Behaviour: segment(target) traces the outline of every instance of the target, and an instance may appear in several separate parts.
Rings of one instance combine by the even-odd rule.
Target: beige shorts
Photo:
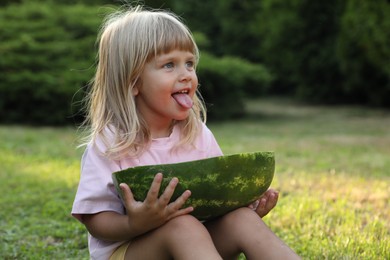
[[[117,248],[113,253],[110,258],[110,260],[123,260],[125,259],[125,255],[128,247],[130,243],[131,242],[126,242]]]

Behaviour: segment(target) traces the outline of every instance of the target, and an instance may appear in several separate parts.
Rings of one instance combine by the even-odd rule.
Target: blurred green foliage
[[[390,107],[390,2],[383,0],[369,1],[349,0],[340,22],[340,33],[337,44],[337,57],[339,61],[341,73],[344,75],[343,90],[347,96],[353,96],[358,102],[367,102],[374,105]]]
[[[372,1],[349,0],[345,1],[332,0],[328,1],[320,1],[297,0],[291,1],[287,4],[281,0],[267,0],[268,5],[264,4],[259,20],[261,34],[264,35],[260,50],[260,56],[264,58],[265,65],[277,75],[277,83],[280,91],[287,91],[294,94],[304,100],[325,103],[355,103],[378,106],[390,107],[390,73],[389,69],[390,51],[390,3],[384,0]]]
[[[97,8],[87,8],[83,5],[60,6],[53,4],[26,3],[21,5],[10,5],[0,11],[1,40],[0,45],[0,97],[0,121],[7,123],[52,124],[62,124],[71,121],[79,106],[74,105],[72,110],[72,102],[79,102],[83,94],[81,89],[93,75],[94,51],[94,45],[101,18],[100,14],[101,10]]]
[[[249,62],[241,58],[225,56],[219,58],[207,53],[202,53],[198,70],[198,76],[200,84],[200,90],[208,108],[208,115],[214,119],[226,119],[243,116],[245,110],[244,103],[244,99],[250,92],[255,96],[260,96],[264,94],[272,81],[273,77],[264,66]]]
[[[390,107],[390,2],[385,0],[367,1],[362,0],[328,1],[294,0],[263,0],[259,1],[243,0],[225,0],[207,1],[188,0],[184,1],[173,1],[174,10],[183,15],[192,29],[204,32],[211,41],[209,50],[218,55],[228,55],[239,56],[249,60],[263,64],[275,77],[269,94],[293,95],[305,101],[320,103],[356,103],[375,106]]]
[[[81,112],[82,102],[89,80],[93,77],[96,52],[95,42],[97,33],[105,13],[113,9],[109,6],[89,6],[80,3],[74,4],[72,0],[70,5],[57,4],[52,1],[44,3],[38,1],[15,5],[9,5],[0,10],[0,19],[1,33],[0,52],[1,56],[0,67],[1,72],[0,77],[0,122],[9,123],[48,124],[53,125],[80,122],[83,116]],[[220,58],[204,53],[205,60],[199,70],[199,76],[203,85],[202,92],[212,106],[209,114],[211,118],[224,119],[243,114],[244,110],[242,97],[246,89],[253,88],[258,93],[263,93],[265,88],[269,85],[272,78],[266,69],[260,65],[253,64],[241,58]],[[196,37],[201,45],[207,45],[208,40],[204,34],[198,33]]]
[[[202,92],[210,109],[210,117],[220,119],[234,117],[244,114],[243,98],[269,94],[292,95],[306,101],[321,103],[355,103],[386,107],[390,107],[390,19],[390,2],[385,0],[368,1],[356,0],[336,1],[284,0],[264,0],[260,1],[236,0],[199,1],[194,0],[145,0],[145,4],[150,7],[169,9],[181,16],[194,33],[201,50],[201,61],[198,72]],[[96,0],[3,0],[0,5],[0,123],[62,124],[81,120],[80,107],[89,80],[93,77],[96,52],[95,44],[97,32],[106,12],[125,3],[142,3],[142,1]]]
[[[337,57],[335,56],[336,42],[338,36],[339,18],[342,12],[342,2],[337,0],[321,1],[293,0],[287,4],[281,0],[268,0],[262,7],[263,16],[258,16],[259,32],[265,40],[261,41],[260,56],[265,58],[265,62],[278,76],[278,86],[276,91],[286,91],[306,100],[321,102],[336,102],[340,95],[339,89],[342,82],[342,76],[339,71]]]

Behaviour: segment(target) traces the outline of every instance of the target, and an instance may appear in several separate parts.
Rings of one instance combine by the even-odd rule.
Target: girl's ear
[[[132,95],[135,97],[139,94],[140,90],[141,84],[139,79],[138,78],[133,86],[131,92],[132,90]]]
[[[135,85],[132,89],[132,94],[134,97],[138,95],[139,94],[139,90],[137,85]]]

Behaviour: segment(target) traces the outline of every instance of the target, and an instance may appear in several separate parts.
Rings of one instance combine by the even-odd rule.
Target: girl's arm
[[[109,241],[123,241],[130,240],[135,237],[145,233],[162,225],[171,219],[178,216],[190,213],[193,209],[192,207],[182,208],[182,207],[191,194],[187,189],[176,201],[169,203],[178,182],[178,178],[173,178],[161,196],[158,196],[162,180],[162,174],[158,173],[155,177],[152,183],[147,196],[143,202],[136,201],[128,185],[122,183],[120,186],[124,195],[124,205],[126,209],[127,215],[122,215],[112,211],[106,211],[95,214],[84,215],[83,221],[91,235],[99,239]]]
[[[128,220],[126,215],[122,215],[116,212],[112,211],[106,211],[95,214],[89,214],[83,215],[83,222],[90,234],[95,237],[101,240],[110,241],[124,241],[129,240],[137,235],[137,231],[133,228],[130,228],[128,224]]]

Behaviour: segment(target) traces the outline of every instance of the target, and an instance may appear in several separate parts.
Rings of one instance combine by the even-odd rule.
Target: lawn
[[[254,151],[275,151],[277,164],[273,186],[281,192],[278,206],[264,220],[281,238],[305,259],[390,259],[390,111],[366,109],[359,107],[325,107],[301,105],[288,100],[271,100],[249,101],[247,105],[250,115],[246,119],[209,124],[220,144],[225,154]],[[59,128],[7,126],[0,126],[0,189],[3,193],[0,199],[0,259],[88,259],[87,239],[84,227],[69,216],[79,176],[79,160],[83,149],[76,149],[78,132],[72,128]]]

